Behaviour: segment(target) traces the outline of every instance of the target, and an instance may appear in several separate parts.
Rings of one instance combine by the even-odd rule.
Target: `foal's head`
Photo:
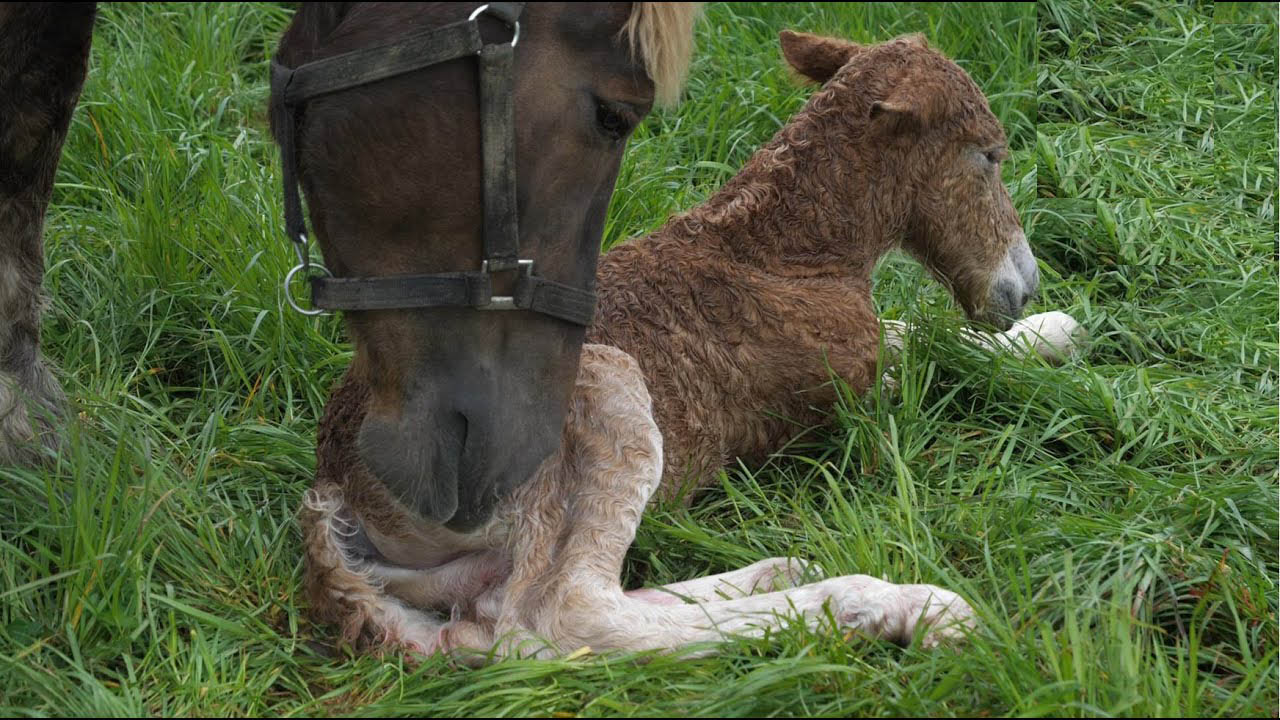
[[[867,48],[846,41],[784,31],[781,36],[784,57],[796,70],[814,80],[826,83],[824,102],[848,121],[851,138],[874,157],[859,157],[880,179],[891,178],[892,183],[869,191],[885,204],[898,206],[902,245],[947,286],[972,320],[1006,329],[1017,319],[1038,286],[1038,270],[1015,208],[1001,179],[1000,162],[1007,157],[1006,136],[981,90],[959,66],[928,46],[921,36],[908,36]]]
[[[346,322],[356,348],[354,368],[371,386],[371,401],[359,435],[359,453],[367,468],[412,511],[460,531],[485,522],[500,494],[527,479],[557,446],[586,328],[531,311],[482,312],[469,308],[348,311]],[[326,265],[338,277],[367,277],[479,270],[482,262],[483,181],[477,61],[466,57],[307,101],[300,118],[297,144],[301,179]],[[591,289],[605,214],[628,135],[656,101],[673,98],[688,60],[693,11],[658,3],[530,3],[519,19],[519,39],[514,51],[515,164],[520,256],[533,260],[536,275],[577,288]],[[468,18],[477,3],[367,3],[353,6],[304,4],[284,38],[277,60],[290,67],[357,49],[386,44]],[[480,15],[480,32],[486,43],[508,43],[513,29],[488,15]],[[509,294],[509,274],[494,274],[494,295]]]

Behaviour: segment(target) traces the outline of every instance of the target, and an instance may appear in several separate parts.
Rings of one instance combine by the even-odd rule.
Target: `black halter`
[[[300,271],[310,280],[313,307],[328,310],[365,310],[462,306],[488,310],[527,309],[585,326],[592,322],[595,294],[534,275],[532,260],[519,258],[514,151],[513,59],[524,2],[494,2],[477,8],[468,19],[396,43],[332,56],[291,69],[272,61],[272,97],[285,118],[278,131],[282,160],[286,233],[294,245],[300,261],[285,278],[285,295],[291,305],[304,314],[319,314],[322,310],[304,310],[295,304],[289,292],[292,277]],[[484,187],[484,260],[479,271],[373,277],[334,278],[320,265],[326,276],[311,276],[306,228],[298,189],[296,147],[297,109],[315,97],[364,85],[470,55],[479,57]],[[509,44],[483,45],[477,19],[484,13],[499,18],[514,30]],[[515,270],[518,274],[512,296],[493,296],[492,273]]]

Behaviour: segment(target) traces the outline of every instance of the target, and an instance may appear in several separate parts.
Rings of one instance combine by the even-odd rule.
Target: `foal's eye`
[[[1007,153],[1002,147],[983,151],[984,158],[992,165],[997,165],[1007,157]]]
[[[639,114],[625,104],[596,99],[596,125],[604,135],[612,140],[620,140],[626,137],[639,122]]]

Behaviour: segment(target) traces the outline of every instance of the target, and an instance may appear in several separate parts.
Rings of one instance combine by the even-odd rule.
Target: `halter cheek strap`
[[[514,132],[513,71],[514,49],[519,39],[519,18],[526,3],[496,2],[479,7],[468,19],[389,45],[353,51],[289,68],[272,61],[272,101],[286,119],[277,130],[282,160],[286,234],[294,244],[300,262],[286,277],[285,297],[300,312],[317,315],[324,310],[371,310],[405,308],[462,307],[491,310],[526,309],[587,327],[592,321],[596,296],[591,292],[536,276],[532,260],[519,258]],[[309,100],[472,55],[479,60],[482,130],[484,222],[483,230],[484,260],[479,271],[372,277],[333,277],[319,265],[325,276],[311,276],[307,235],[298,187],[296,139],[300,108]],[[479,32],[478,18],[487,13],[511,26],[513,34],[509,43],[484,45]],[[305,310],[294,304],[288,285],[298,271],[310,279],[313,310]],[[517,271],[514,289],[509,296],[493,296],[492,273]]]

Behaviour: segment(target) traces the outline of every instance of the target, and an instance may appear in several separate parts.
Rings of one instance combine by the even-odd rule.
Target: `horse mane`
[[[668,2],[634,2],[630,16],[619,35],[630,45],[633,56],[638,53],[643,59],[647,73],[655,86],[655,97],[659,105],[674,105],[678,99],[691,61],[693,45],[693,24],[701,13],[702,3]]]

